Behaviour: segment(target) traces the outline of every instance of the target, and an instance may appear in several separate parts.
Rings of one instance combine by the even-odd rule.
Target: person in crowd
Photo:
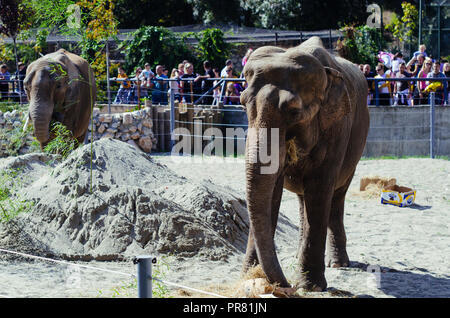
[[[9,84],[10,78],[10,74],[8,71],[7,65],[6,64],[2,64],[0,67],[0,98],[1,100],[6,99],[8,99]]]
[[[142,77],[142,69],[141,67],[137,67],[135,71],[135,76],[131,78],[131,87],[129,91],[127,99],[129,104],[137,104],[138,100],[138,94],[140,98],[144,96],[142,96],[142,91],[140,83],[140,81]],[[139,95],[138,92],[138,86],[139,88]]]
[[[360,71],[364,73],[364,65],[362,64],[357,65],[356,63],[356,66],[358,66],[360,70]]]
[[[149,63],[145,63],[144,68],[144,70],[142,70],[142,79],[145,85],[148,89],[151,88],[151,80],[155,75],[152,71]]]
[[[420,44],[422,45],[419,45],[419,50],[413,53],[413,57],[416,57],[416,59],[418,55],[421,54],[426,58],[428,56],[426,52],[426,46],[424,44]]]
[[[249,48],[246,53],[242,60],[242,67],[244,67],[250,57],[253,52],[253,49],[251,48]]]
[[[415,56],[410,60],[406,66],[408,72],[412,74],[412,77],[417,77],[419,73],[423,66],[423,64],[425,61],[425,56],[422,54],[418,54],[420,55]]]
[[[400,64],[405,63],[404,58],[403,60],[403,55],[401,52],[397,52],[394,56],[392,61],[391,64],[391,68],[392,74],[396,74],[399,72],[399,68]]]
[[[373,78],[376,74],[373,73],[369,64],[365,64],[362,69],[363,73],[366,78],[368,86],[368,90],[367,103],[369,105],[373,105],[374,95],[374,88],[373,81],[371,80],[369,80],[369,78]]]
[[[178,77],[181,78],[184,74],[184,69],[185,63],[183,62],[178,64]],[[182,88],[183,82],[181,81],[178,82],[180,97],[181,98],[180,100],[181,102],[183,95],[183,86]]]
[[[232,82],[228,82],[226,88],[226,90],[224,100],[224,105],[239,105],[240,101],[240,96]]]
[[[438,105],[442,105],[443,103],[444,98],[443,93],[447,86],[447,81],[440,82],[434,81],[427,81],[427,86],[424,90],[430,92],[435,92],[435,104]],[[433,79],[434,78],[445,78],[445,75],[441,72],[440,71],[440,63],[437,59],[433,64],[432,66],[432,70],[429,74],[428,72],[427,78]]]
[[[232,70],[233,68],[233,64],[231,60],[229,59],[228,59],[225,64],[225,67],[221,70],[220,77],[227,77],[227,70],[231,68]]]
[[[443,72],[445,76],[445,77],[450,78],[450,63],[445,63],[443,67]],[[447,105],[450,105],[450,80],[448,81],[447,82]]]
[[[181,101],[180,88],[180,78],[179,73],[177,69],[173,68],[171,72],[170,79],[173,80],[169,82],[170,92],[174,94],[174,100]]]
[[[163,80],[169,78],[164,74],[165,70],[163,66],[161,65],[157,65],[156,69],[156,75],[152,80],[153,85],[152,98],[152,104],[157,105],[155,104],[159,104],[166,105],[168,101],[167,100],[168,82]]]
[[[205,73],[206,74],[198,76],[198,79],[203,81],[202,86],[202,91],[201,89],[202,94],[206,94],[213,86],[213,81],[208,79],[213,79],[215,76],[214,72],[213,72],[211,63],[209,61],[205,61],[203,62],[203,66]],[[213,99],[212,95],[213,93],[212,91],[208,93],[208,96],[206,96],[202,99],[201,103],[208,105],[212,105]]]
[[[426,81],[417,81],[415,87],[413,97],[413,101],[414,105],[420,105],[427,104],[428,100],[428,93],[424,90],[427,86]],[[432,63],[431,59],[427,58],[426,58],[423,64],[422,68],[417,75],[418,78],[427,78],[427,77],[431,70]]]
[[[19,62],[18,65],[18,69],[15,73],[14,76],[15,74],[16,79],[18,79],[18,85],[16,88],[16,93],[19,93],[19,87],[22,94],[26,94],[25,93],[23,85],[23,81],[26,75],[26,66],[23,62]]]
[[[378,83],[379,99],[379,105],[382,106],[390,106],[390,100],[392,97],[391,86],[389,82],[387,81],[379,81]],[[377,76],[376,74],[375,78],[386,78],[385,69],[383,64],[379,63],[376,68]]]
[[[186,103],[193,103],[198,98],[201,91],[201,81],[199,76],[194,71],[194,66],[190,63],[185,63],[184,73],[181,77],[184,81],[182,82],[183,94],[183,98]]]
[[[127,81],[128,77],[123,67],[118,67],[118,72],[117,79],[119,79],[122,81],[117,81],[120,85],[117,95],[114,101],[115,104],[124,104],[128,103],[127,97],[128,97],[130,89],[131,89],[131,85],[130,81]]]
[[[218,104],[220,100],[221,86],[219,86],[215,88],[213,92],[213,105],[217,105]],[[213,68],[214,76],[214,78],[220,78],[220,72],[218,68]],[[214,81],[213,86],[215,86],[218,84],[219,80],[217,79],[215,80]]]
[[[396,81],[394,87],[394,105],[411,105],[410,99],[412,94],[412,87],[411,82],[407,81]],[[399,67],[399,71],[395,75],[396,78],[410,78],[411,74],[406,71],[406,63],[401,63]]]

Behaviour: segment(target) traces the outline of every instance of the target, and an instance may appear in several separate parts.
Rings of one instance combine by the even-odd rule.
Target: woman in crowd
[[[238,105],[240,102],[240,96],[232,82],[228,82],[226,88],[225,96],[224,101],[224,105]]]
[[[177,69],[173,68],[171,73],[170,78],[172,81],[169,82],[170,92],[174,94],[174,100],[182,101],[181,100],[180,92],[180,88],[179,86],[181,81],[180,80],[179,74]]]
[[[443,72],[445,76],[445,77],[450,78],[450,63],[445,63],[443,67]],[[447,95],[448,93],[447,100],[447,105],[450,105],[450,81],[448,81],[447,84]]]
[[[389,82],[390,81],[379,81],[378,83],[379,101],[379,105],[382,106],[390,106],[390,100],[392,97],[391,86]],[[384,71],[384,65],[380,63],[380,64],[377,65],[376,70],[377,74],[374,78],[385,78],[387,77]]]
[[[186,63],[184,66],[184,73],[181,77],[182,80],[183,97],[186,103],[193,103],[200,93],[201,91],[201,81],[198,75],[194,73],[194,66],[190,63]]]
[[[414,105],[420,105],[427,104],[428,101],[427,94],[424,89],[427,87],[426,81],[417,81],[415,86],[413,102],[414,102]],[[420,78],[427,78],[428,74],[431,70],[432,63],[431,59],[426,58],[421,71],[418,73],[417,77]]]

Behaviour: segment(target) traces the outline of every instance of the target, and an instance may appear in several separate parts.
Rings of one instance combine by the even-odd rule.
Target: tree
[[[405,1],[401,4],[403,14],[400,18],[397,14],[393,14],[391,22],[385,26],[386,30],[390,31],[397,40],[398,44],[410,41],[413,35],[417,34],[417,30],[418,12],[417,8],[412,4]]]
[[[245,10],[248,10],[257,17],[255,24],[259,27],[271,29],[275,28],[280,29],[296,29],[297,24],[301,11],[301,6],[299,1],[295,0],[242,0],[241,4]]]
[[[175,67],[183,60],[188,60],[197,67],[200,65],[198,59],[195,55],[192,48],[186,45],[184,41],[173,32],[166,28],[153,26],[144,26],[134,32],[132,41],[124,44],[125,52],[125,68],[126,72],[133,72],[135,67],[143,65],[148,62],[153,69],[158,65],[164,65],[168,68]]]
[[[138,28],[144,25],[163,26],[167,27],[193,24],[195,23],[192,6],[185,0],[154,0],[150,1],[146,0],[115,0],[114,14],[119,22],[120,27],[125,29]]]
[[[15,61],[16,65],[16,70],[18,70],[18,64],[19,62],[17,52],[17,36],[21,29],[25,29],[29,26],[28,19],[28,12],[27,8],[23,5],[21,0],[0,0],[0,34],[4,34],[4,35],[13,39]],[[20,81],[19,82],[19,91],[20,103],[22,99]]]

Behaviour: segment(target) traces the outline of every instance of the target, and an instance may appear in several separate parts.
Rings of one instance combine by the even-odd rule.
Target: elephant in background
[[[32,62],[27,69],[23,85],[29,101],[29,113],[27,121],[30,120],[34,127],[34,134],[43,149],[49,141],[54,138],[50,131],[50,122],[55,121],[60,122],[70,130],[79,143],[83,142],[88,128],[91,111],[96,99],[96,88],[94,74],[88,62],[79,56],[62,49],[55,52],[48,54]]]
[[[246,149],[246,194],[250,223],[250,230],[243,270],[247,271],[250,267],[260,264],[270,283],[277,283],[282,287],[291,287],[283,273],[276,254],[274,240],[283,188],[298,194],[300,209],[300,241],[298,253],[299,277],[295,287],[318,291],[326,289],[325,268],[325,250],[327,250],[326,262],[328,266],[343,267],[350,265],[346,249],[346,237],[343,220],[345,196],[364,148],[369,127],[369,114],[367,104],[367,83],[361,71],[349,61],[332,55],[324,48],[321,39],[314,36],[296,47],[285,49],[271,46],[261,47],[254,51],[243,70],[248,86],[241,96],[241,103],[245,105],[249,123],[249,132],[253,129],[255,138],[247,138]],[[271,160],[279,163],[274,171],[263,173],[268,164],[258,158],[254,161],[255,153],[263,149],[270,150]],[[278,138],[267,136],[263,138],[261,131],[274,128],[278,129]]]

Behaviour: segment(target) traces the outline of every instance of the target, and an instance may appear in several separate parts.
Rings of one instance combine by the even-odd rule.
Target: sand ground
[[[314,297],[333,297],[344,291],[344,296],[375,297],[450,297],[450,161],[434,159],[400,159],[396,160],[361,160],[358,166],[345,203],[345,222],[351,267],[339,269],[326,269],[329,292],[305,294]],[[135,279],[123,275],[76,268],[71,266],[28,260],[11,262],[0,261],[0,297],[136,297]],[[201,261],[194,258],[181,260],[173,256],[159,257],[160,262],[154,269],[159,277],[168,281],[229,296],[231,286],[235,285],[239,280],[243,255],[236,255],[223,262]],[[154,156],[157,161],[166,165],[178,174],[188,178],[209,179],[216,184],[229,187],[245,198],[245,172],[243,159],[234,159],[229,162],[193,161],[191,157],[176,161],[167,156]],[[298,245],[298,205],[296,196],[284,190],[280,212],[281,216],[276,236],[277,253],[288,280],[294,280],[296,269],[295,253]],[[361,178],[369,175],[397,178],[397,185],[411,187],[417,191],[416,205],[402,208],[380,204],[379,196],[369,197],[359,192],[359,183]],[[88,266],[95,266],[134,275],[137,268],[130,262],[89,262]],[[176,296],[200,296],[200,294],[172,292]],[[164,297],[170,294],[156,287]]]

